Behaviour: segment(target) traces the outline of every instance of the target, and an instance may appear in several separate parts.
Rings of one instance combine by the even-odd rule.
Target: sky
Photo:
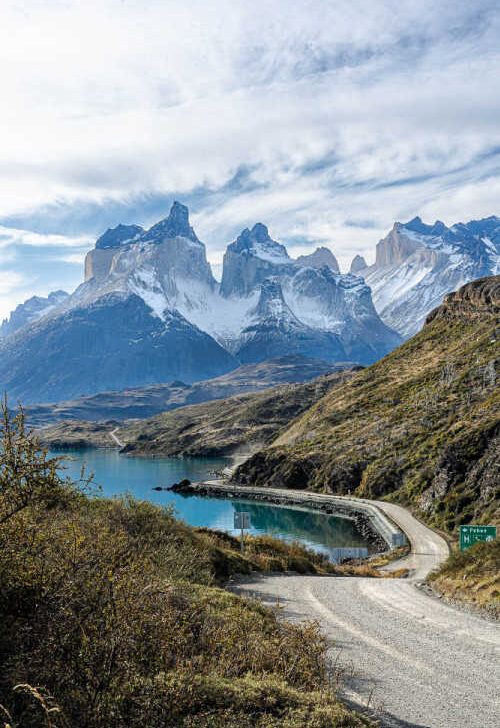
[[[83,257],[106,227],[132,222],[148,226],[166,215],[174,198],[188,204],[197,236],[206,243],[209,260],[220,264],[225,247],[243,228],[261,220],[294,256],[327,244],[345,269],[356,253],[373,262],[375,246],[394,224],[419,215],[426,221],[442,220],[448,224],[500,213],[500,0],[459,3],[452,0],[158,0],[2,0],[0,11],[0,318],[32,294],[43,295],[54,289],[72,290],[81,282]]]

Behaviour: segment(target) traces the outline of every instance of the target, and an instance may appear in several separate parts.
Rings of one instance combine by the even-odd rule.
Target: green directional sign
[[[485,542],[492,541],[496,538],[497,532],[496,526],[488,525],[460,525],[460,550],[462,551],[468,548],[477,542]]]

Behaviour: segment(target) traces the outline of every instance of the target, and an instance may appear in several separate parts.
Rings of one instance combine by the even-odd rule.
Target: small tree
[[[12,517],[30,505],[40,501],[47,501],[61,494],[64,484],[58,472],[61,458],[50,458],[46,449],[42,448],[37,438],[26,429],[25,415],[21,406],[15,416],[10,413],[6,397],[1,403],[0,446],[0,526]]]

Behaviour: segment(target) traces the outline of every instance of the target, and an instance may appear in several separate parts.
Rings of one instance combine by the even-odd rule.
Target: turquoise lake
[[[83,465],[87,474],[94,474],[93,484],[105,497],[129,493],[139,499],[147,500],[163,506],[172,506],[177,517],[194,526],[203,526],[235,533],[233,527],[235,510],[250,512],[252,526],[249,532],[255,534],[267,534],[289,541],[296,540],[318,551],[328,554],[331,548],[354,546],[365,546],[366,542],[350,520],[299,509],[284,507],[242,499],[224,499],[182,495],[169,492],[152,490],[156,486],[168,486],[184,478],[194,481],[206,479],[217,470],[228,464],[229,460],[209,458],[163,458],[153,459],[125,457],[113,450],[76,450],[50,454],[64,457],[64,472],[75,480],[79,478]]]

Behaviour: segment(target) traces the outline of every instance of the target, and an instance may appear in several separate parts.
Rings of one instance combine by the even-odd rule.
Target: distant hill
[[[353,369],[327,375],[306,383],[284,385],[260,392],[242,395],[183,408],[157,416],[151,419],[127,424],[119,430],[120,439],[126,443],[123,453],[156,456],[200,455],[205,456],[246,454],[271,442],[295,418],[307,410],[333,387],[355,375]]]
[[[312,381],[293,384],[283,384],[260,391],[242,393],[226,398],[177,408],[148,419],[126,421],[119,425],[115,422],[66,421],[42,428],[38,433],[45,445],[58,448],[79,447],[109,447],[113,445],[112,432],[116,432],[120,442],[124,444],[123,452],[134,455],[159,456],[209,456],[247,454],[269,443],[295,418],[307,410],[332,387],[352,377],[359,368],[354,368],[320,376]]]
[[[177,381],[145,387],[131,388],[120,391],[110,391],[53,404],[34,405],[26,409],[27,418],[31,426],[37,427],[61,421],[76,420],[101,421],[151,417],[156,414],[188,405],[229,397],[233,395],[265,389],[283,383],[304,382],[325,374],[344,369],[351,364],[334,364],[300,355],[288,355],[251,365],[244,365],[222,376],[191,384]]]
[[[500,392],[497,381],[500,332],[500,275],[478,280],[447,296],[442,304],[429,315],[422,331],[389,355],[328,392],[320,401],[300,417],[267,448],[255,454],[236,470],[235,479],[238,483],[350,493],[361,497],[394,499],[410,506],[431,524],[451,530],[461,523],[498,520],[498,475],[500,463]]]

